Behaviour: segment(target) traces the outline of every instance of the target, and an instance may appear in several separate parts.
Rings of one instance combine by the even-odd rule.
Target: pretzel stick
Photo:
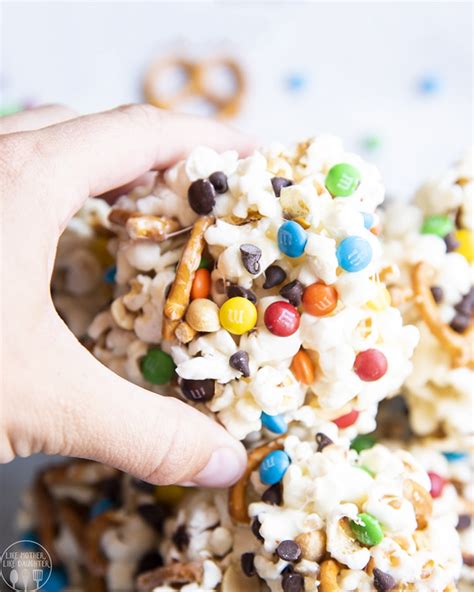
[[[414,268],[412,274],[413,289],[415,296],[415,302],[424,321],[432,333],[440,343],[450,354],[453,366],[458,367],[466,366],[470,368],[474,368],[474,358],[472,348],[472,339],[474,332],[474,325],[471,323],[470,329],[462,335],[456,332],[448,325],[442,321],[438,308],[431,291],[430,286],[430,282],[433,272],[432,268],[424,262],[420,262]]]
[[[190,562],[188,563],[173,563],[144,573],[139,575],[136,581],[136,587],[139,592],[150,592],[155,588],[162,585],[173,584],[185,584],[194,582],[197,583],[202,580],[204,570],[201,562]]]
[[[178,321],[183,318],[190,300],[190,294],[194,275],[199,266],[202,253],[204,246],[204,233],[214,220],[213,216],[205,216],[199,218],[195,223],[183,252],[177,268],[176,275],[164,307],[164,315],[172,321]]]
[[[146,239],[158,242],[164,241],[170,233],[180,230],[181,226],[177,220],[163,216],[143,215],[129,217],[126,222],[125,227],[131,240],[142,239]]]
[[[265,457],[269,453],[276,450],[281,450],[283,447],[283,438],[277,438],[277,439],[249,451],[248,457],[247,467],[241,479],[229,490],[228,505],[230,515],[236,522],[243,523],[249,523],[250,519],[248,513],[246,495],[246,491],[251,474]]]

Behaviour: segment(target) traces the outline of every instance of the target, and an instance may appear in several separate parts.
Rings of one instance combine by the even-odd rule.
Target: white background
[[[141,99],[141,78],[151,60],[180,50],[192,56],[232,55],[243,64],[249,79],[245,108],[235,123],[263,140],[293,140],[322,131],[336,132],[353,150],[361,150],[361,143],[367,135],[375,134],[381,138],[380,150],[362,153],[380,166],[390,195],[407,200],[421,180],[437,172],[459,156],[472,139],[472,3],[443,2],[403,3],[298,3],[223,2],[130,3],[3,3],[2,28],[1,88],[5,105],[20,100],[66,103],[83,112],[98,110]],[[0,545],[12,541],[10,527],[19,485],[28,481],[31,461],[20,461],[1,470],[2,522]],[[292,74],[302,74],[307,84],[300,92],[290,92],[284,81]],[[430,75],[439,82],[439,91],[429,94],[419,92],[420,81]]]

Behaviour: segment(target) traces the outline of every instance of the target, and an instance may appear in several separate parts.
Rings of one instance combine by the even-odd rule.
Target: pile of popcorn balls
[[[219,154],[206,147],[196,148],[186,160],[157,175],[153,186],[137,188],[110,207],[100,200],[89,200],[68,227],[60,243],[52,287],[54,301],[65,322],[97,359],[123,377],[151,391],[184,400],[220,423],[248,449],[248,467],[242,479],[228,491],[151,485],[99,464],[76,460],[44,469],[23,499],[18,526],[31,539],[40,541],[51,553],[63,576],[57,589],[156,592],[182,591],[261,592],[411,591],[444,592],[473,589],[474,577],[474,490],[472,482],[473,286],[473,163],[470,155],[419,190],[411,204],[394,203],[383,209],[384,188],[377,168],[345,150],[337,137],[320,136],[289,147],[275,145],[240,160],[234,151]]]

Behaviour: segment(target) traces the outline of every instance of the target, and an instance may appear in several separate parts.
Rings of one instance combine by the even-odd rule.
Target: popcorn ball
[[[89,327],[89,336],[95,343],[93,354],[119,374],[151,390],[177,395],[216,417],[237,439],[255,438],[260,430],[280,429],[303,413],[307,421],[333,420],[351,436],[374,429],[374,418],[379,400],[395,394],[412,369],[410,359],[419,336],[415,327],[404,326],[399,312],[392,306],[377,271],[380,267],[381,246],[374,232],[378,219],[375,210],[383,199],[383,186],[376,168],[344,150],[338,138],[321,136],[287,148],[277,145],[240,160],[233,151],[219,154],[208,148],[197,148],[184,160],[158,176],[153,190],[121,197],[111,210],[107,221],[114,235],[108,245],[116,260],[114,299],[109,309],[100,312]]]
[[[468,153],[465,158],[438,178],[423,185],[416,195],[412,205],[394,204],[387,208],[384,217],[384,262],[381,274],[389,285],[393,301],[401,310],[406,322],[416,323],[422,337],[413,357],[413,371],[406,380],[404,387],[409,406],[412,426],[416,433],[422,435],[436,434],[439,430],[446,435],[467,434],[472,433],[472,391],[474,362],[472,341],[473,329],[472,316],[474,311],[473,260],[473,201],[474,189],[472,153]]]

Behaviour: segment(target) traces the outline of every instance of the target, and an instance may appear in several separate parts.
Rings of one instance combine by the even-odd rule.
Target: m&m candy
[[[338,300],[338,295],[336,289],[332,286],[317,282],[307,286],[304,291],[302,301],[305,312],[314,316],[324,316],[329,314],[336,308]]]
[[[366,240],[357,236],[349,236],[341,241],[337,248],[336,254],[338,261],[340,267],[346,271],[351,272],[357,272],[367,267],[371,261],[372,257],[372,249],[370,243]]]
[[[368,382],[370,382],[378,380],[385,375],[388,367],[388,363],[386,357],[380,350],[374,349],[368,349],[357,354],[354,365],[354,370],[361,380]]]
[[[371,229],[374,224],[375,219],[373,214],[366,212],[362,212],[362,214],[364,222],[364,227],[367,229]]]
[[[367,546],[373,546],[378,544],[382,541],[384,536],[382,527],[378,520],[375,517],[368,513],[360,513],[355,520],[350,520],[349,524],[353,533],[358,541]]]
[[[445,215],[432,215],[425,218],[422,225],[421,230],[421,234],[431,234],[443,237],[451,233],[454,228],[454,224],[453,220],[449,217]]]
[[[352,449],[359,453],[364,450],[372,448],[376,444],[376,440],[373,436],[365,434],[361,434],[352,440],[350,447]]]
[[[360,182],[360,174],[357,168],[347,163],[340,163],[333,166],[329,171],[326,177],[325,185],[329,192],[334,197],[346,197],[352,195],[356,190]]]
[[[287,453],[281,450],[275,450],[277,451],[270,452],[263,460],[259,468],[259,474],[261,482],[268,485],[273,485],[281,481],[291,463],[291,461]]]
[[[262,411],[261,417],[261,421],[263,426],[270,431],[277,434],[285,434],[288,428],[286,421],[282,415],[270,415]]]
[[[209,296],[211,288],[211,276],[209,270],[203,267],[198,269],[195,274],[192,284],[190,296],[192,300],[206,298]]]
[[[107,498],[102,498],[95,502],[90,509],[89,514],[89,518],[92,519],[113,508],[114,506],[113,502]]]
[[[332,420],[340,429],[346,428],[354,424],[357,420],[359,416],[359,411],[353,409],[352,411],[344,415]]]
[[[446,452],[442,452],[443,456],[445,457],[448,462],[452,463],[457,462],[463,460],[467,458],[467,454],[463,452],[459,451],[444,451]]]
[[[295,258],[300,257],[303,253],[308,239],[306,231],[302,227],[301,225],[294,221],[290,220],[283,223],[278,230],[278,247],[283,253],[289,257]]]
[[[257,310],[254,304],[244,297],[237,296],[227,300],[221,307],[219,313],[219,317],[222,327],[230,333],[237,335],[241,335],[249,331],[255,326],[257,319]]]
[[[298,330],[300,322],[300,315],[296,308],[291,304],[286,302],[279,301],[271,304],[265,311],[264,320],[265,325],[271,333],[278,336],[285,337],[292,335]]]
[[[472,231],[465,229],[460,229],[454,232],[454,236],[459,244],[455,251],[465,257],[466,260],[470,263],[474,263],[474,234]]]
[[[427,472],[430,479],[431,485],[430,493],[432,498],[437,498],[441,496],[443,492],[444,488],[446,484],[446,480],[438,474],[434,472]]]
[[[115,265],[108,267],[105,271],[103,277],[105,283],[112,284],[115,282],[116,277],[117,269]]]
[[[307,352],[302,348],[293,358],[290,368],[294,375],[297,380],[303,384],[309,385],[313,383],[315,379],[315,367],[313,362]]]
[[[147,381],[153,384],[162,385],[169,383],[175,375],[175,365],[170,355],[157,348],[150,349],[141,362],[141,370],[144,377]]]

